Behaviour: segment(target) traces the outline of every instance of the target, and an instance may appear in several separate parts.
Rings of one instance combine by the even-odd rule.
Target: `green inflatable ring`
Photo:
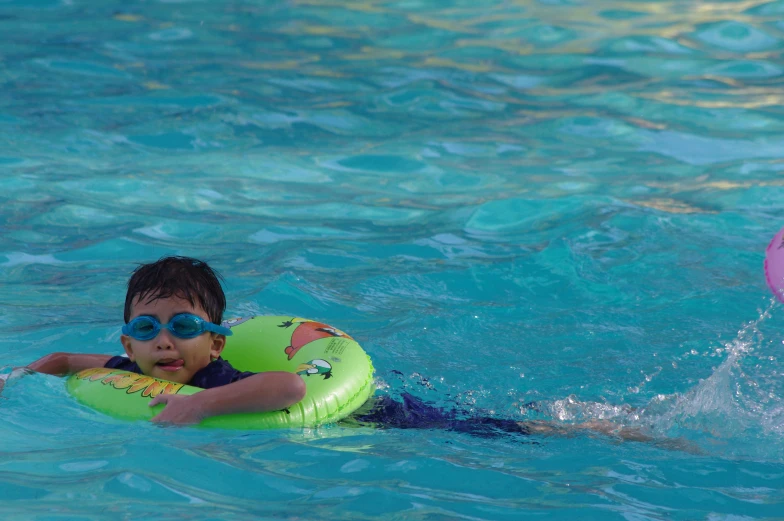
[[[270,371],[294,371],[305,379],[307,391],[303,400],[286,410],[261,413],[234,414],[207,418],[199,426],[238,429],[256,429],[313,427],[341,420],[362,405],[374,393],[373,368],[369,357],[353,338],[339,330],[325,324],[306,319],[281,316],[256,316],[225,321],[223,325],[232,329],[233,335],[228,337],[222,357],[238,370],[255,372]],[[67,382],[67,390],[77,401],[98,411],[117,418],[132,420],[148,420],[162,410],[163,404],[151,408],[147,405],[153,397],[162,393],[189,395],[198,392],[202,389],[125,371],[105,368],[91,368],[70,376]]]

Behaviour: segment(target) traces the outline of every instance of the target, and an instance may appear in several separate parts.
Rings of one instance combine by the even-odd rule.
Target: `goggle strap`
[[[233,332],[228,328],[208,322],[204,322],[205,330],[211,332],[222,335],[227,336],[232,336]]]

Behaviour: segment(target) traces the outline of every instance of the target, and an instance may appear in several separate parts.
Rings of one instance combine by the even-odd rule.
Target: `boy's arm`
[[[102,367],[106,364],[111,357],[110,355],[69,353],[57,352],[45,356],[27,366],[26,369],[38,372],[55,375],[66,375],[75,373],[87,368]]]
[[[0,375],[0,393],[9,377],[13,378],[20,374],[23,375],[30,371],[39,372],[59,376],[71,374],[78,372],[84,369],[96,367],[104,367],[111,357],[108,355],[55,352],[45,356],[27,366],[14,369],[10,374]]]
[[[169,394],[159,394],[148,404],[152,406],[162,403],[166,404],[164,410],[154,417],[151,421],[176,424],[192,424],[212,416],[235,413],[264,412],[284,409],[302,400],[306,391],[305,385],[301,376],[283,371],[272,371],[257,374],[230,384],[205,390],[188,396]]]

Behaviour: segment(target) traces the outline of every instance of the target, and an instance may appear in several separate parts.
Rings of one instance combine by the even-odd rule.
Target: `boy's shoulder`
[[[200,370],[195,373],[189,384],[189,385],[206,389],[223,386],[254,375],[254,372],[245,372],[237,370],[226,360],[219,357]]]
[[[140,374],[144,374],[136,363],[131,361],[128,357],[122,356],[113,356],[105,363],[104,367],[107,368],[117,369]]]

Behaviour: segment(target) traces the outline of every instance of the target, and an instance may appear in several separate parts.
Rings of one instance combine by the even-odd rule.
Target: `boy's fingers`
[[[164,394],[162,394],[153,398],[148,405],[152,407],[160,403],[167,403],[168,401],[168,395]]]
[[[150,421],[154,423],[169,423],[165,420],[163,420],[160,418],[163,413],[163,411],[152,418],[151,419]]]

